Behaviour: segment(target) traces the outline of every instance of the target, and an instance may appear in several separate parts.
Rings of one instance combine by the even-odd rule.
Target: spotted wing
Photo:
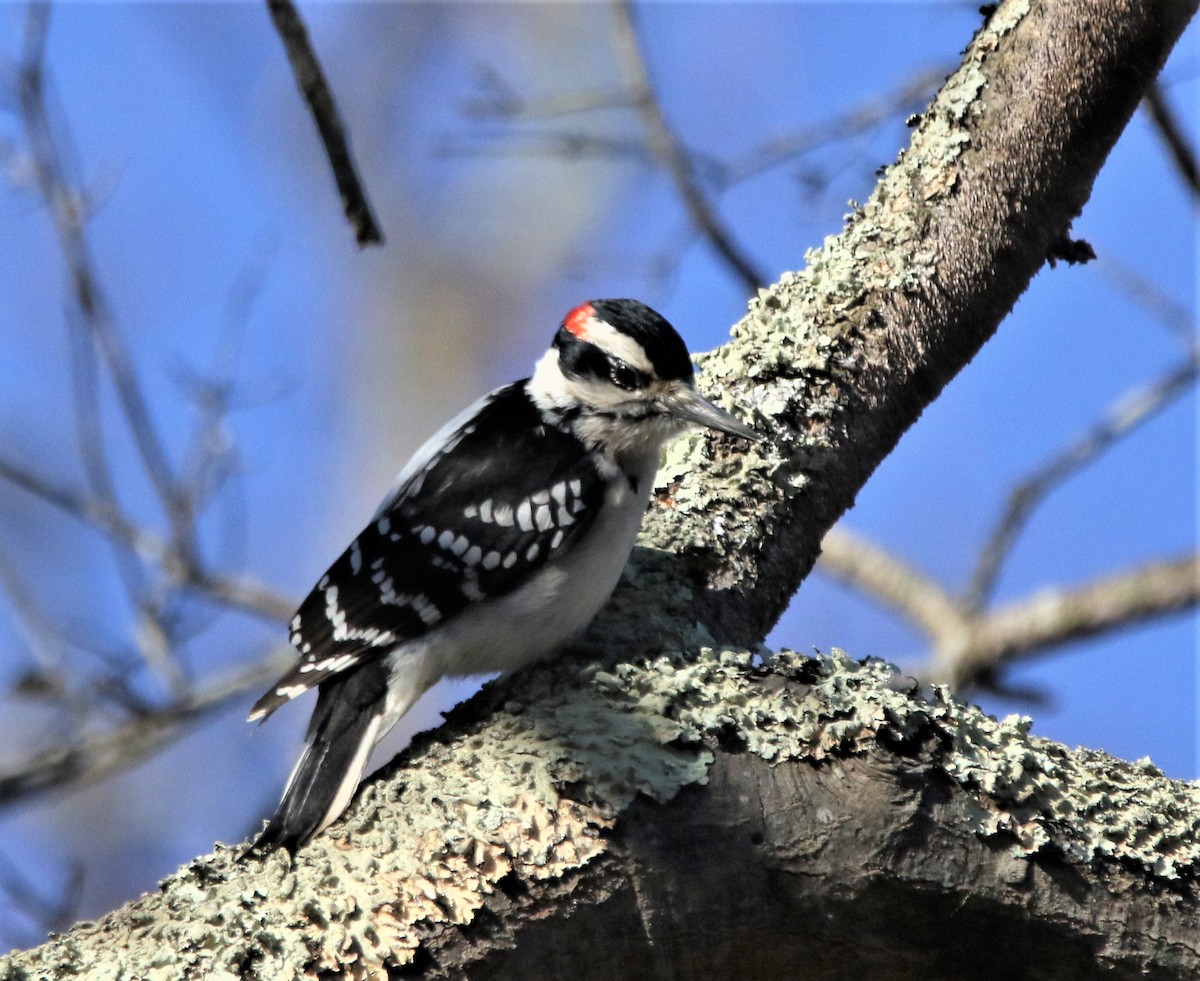
[[[254,706],[250,719],[265,718],[279,705],[372,656],[419,637],[456,616],[473,603],[512,592],[544,566],[564,554],[589,527],[604,502],[604,484],[595,458],[578,439],[554,426],[545,426],[520,382],[485,397],[478,410],[418,454],[376,516],[320,580],[291,622],[291,642],[302,653],[298,664]]]

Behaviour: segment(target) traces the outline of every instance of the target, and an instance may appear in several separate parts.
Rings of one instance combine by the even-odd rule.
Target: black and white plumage
[[[300,652],[300,661],[254,705],[250,720],[265,719],[282,704],[312,688],[320,690],[302,756],[292,772],[277,811],[254,848],[299,847],[338,817],[352,797],[373,746],[438,678],[516,670],[583,630],[610,595],[632,548],[664,442],[691,424],[706,425],[749,440],[759,436],[697,394],[687,347],[665,319],[636,300],[601,300],[581,305],[569,313],[532,377],[499,388],[469,407],[426,443],[410,461],[369,524],[319,581],[291,622],[291,642]]]

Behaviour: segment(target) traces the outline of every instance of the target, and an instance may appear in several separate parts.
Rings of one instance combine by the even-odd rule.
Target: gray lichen
[[[1077,864],[1112,858],[1168,880],[1198,870],[1200,787],[1169,780],[1147,763],[1129,764],[1095,752],[1073,751],[1030,735],[1028,719],[995,720],[937,690],[930,700],[896,688],[893,668],[880,661],[853,662],[841,654],[815,660],[784,651],[761,659],[750,652],[706,649],[693,658],[670,652],[608,669],[560,665],[539,669],[522,691],[522,704],[509,703],[481,726],[449,743],[427,742],[394,777],[369,784],[343,822],[305,848],[293,863],[282,853],[242,862],[227,848],[196,861],[162,884],[161,891],[31,951],[0,960],[0,978],[46,978],[72,972],[94,979],[310,977],[328,973],[384,978],[387,966],[409,963],[426,933],[440,927],[469,924],[505,875],[529,881],[564,876],[598,858],[607,848],[606,834],[635,796],[666,802],[688,784],[704,783],[718,738],[778,764],[858,753],[882,741],[919,739],[932,748],[932,762],[968,792],[976,834],[1000,838],[1020,856],[1051,849]]]

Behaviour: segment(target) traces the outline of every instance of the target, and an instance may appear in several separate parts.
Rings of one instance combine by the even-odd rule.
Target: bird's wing
[[[512,592],[538,570],[562,554],[588,528],[604,502],[604,483],[596,459],[570,434],[545,425],[519,382],[487,395],[476,412],[419,451],[373,519],[319,581],[292,620],[290,640],[301,653],[298,663],[253,706],[250,719],[264,719],[283,703],[370,658],[419,637],[483,599]],[[530,454],[529,433],[537,452]]]

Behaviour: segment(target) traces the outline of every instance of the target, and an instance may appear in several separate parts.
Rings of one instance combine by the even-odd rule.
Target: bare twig
[[[383,235],[373,215],[371,207],[356,170],[342,121],[322,68],[309,40],[304,23],[292,0],[268,0],[268,8],[276,29],[282,40],[297,84],[307,103],[317,127],[334,175],[345,213],[360,247],[383,243]]]
[[[1145,104],[1152,122],[1166,146],[1171,159],[1196,201],[1200,203],[1200,177],[1195,154],[1169,104],[1159,82],[1154,81],[1145,95]]]
[[[75,786],[94,781],[129,766],[162,748],[182,735],[187,724],[217,709],[245,693],[269,683],[292,657],[290,650],[288,655],[264,660],[251,668],[229,678],[212,683],[160,709],[138,715],[122,725],[86,736],[76,743],[55,747],[0,772],[0,809],[66,786]]]
[[[1195,355],[1152,385],[1128,394],[1110,411],[1109,415],[1079,440],[1042,465],[1012,489],[1001,516],[981,552],[964,599],[967,609],[981,610],[990,599],[1001,569],[1018,537],[1036,508],[1055,487],[1103,453],[1124,436],[1168,405],[1192,386],[1200,369],[1200,360]]]
[[[465,102],[463,111],[466,116],[482,119],[502,118],[513,121],[550,118],[599,110],[632,108],[628,93],[622,90],[591,90],[558,94],[532,101],[524,98],[493,68],[485,68],[479,75],[480,86],[485,92]]]
[[[929,638],[932,654],[930,667],[921,673],[923,680],[971,686],[1011,662],[1066,643],[1195,606],[1200,600],[1200,556],[1159,562],[1123,572],[1074,589],[1051,589],[989,612],[972,611],[928,577],[881,548],[845,530],[834,527],[824,538],[817,568],[894,609]]]
[[[73,191],[63,169],[64,152],[51,127],[45,105],[43,60],[49,23],[49,6],[34,2],[28,7],[23,54],[18,87],[20,109],[39,190],[49,209],[69,271],[77,307],[111,375],[127,422],[148,476],[166,511],[178,548],[191,554],[195,551],[193,518],[186,495],[181,492],[145,400],[137,374],[93,270],[91,253],[84,231],[84,210],[82,196]]]
[[[975,678],[1046,649],[1196,606],[1200,599],[1200,554],[1175,560],[1158,562],[1124,571],[1074,590],[1048,590],[974,619],[969,633],[936,647],[931,673],[932,679],[961,685],[971,683]]]
[[[839,526],[830,529],[823,540],[817,569],[887,605],[933,639],[953,631],[966,632],[968,628],[967,618],[957,601],[932,579],[884,549]]]
[[[777,137],[750,152],[740,161],[725,165],[724,180],[729,184],[740,182],[787,163],[823,145],[870,131],[889,119],[900,114],[912,114],[925,108],[952,70],[948,65],[923,69],[893,93],[861,104],[843,113],[810,127]]]
[[[1115,285],[1183,343],[1187,351],[1197,348],[1196,319],[1192,310],[1178,302],[1165,291],[1160,284],[1143,275],[1130,265],[1105,254],[1099,261],[1100,269],[1112,280]]]
[[[196,565],[184,564],[171,551],[169,544],[153,533],[138,526],[110,504],[86,495],[79,495],[8,461],[0,459],[0,477],[69,515],[85,522],[146,558],[163,563],[180,585],[192,588],[225,605],[274,621],[286,622],[294,611],[296,603],[245,577],[225,576],[209,572]]]
[[[616,0],[614,7],[617,24],[616,38],[619,58],[632,89],[633,99],[645,126],[650,149],[667,169],[696,227],[740,279],[748,293],[752,294],[766,284],[767,279],[754,265],[721,222],[697,180],[692,161],[667,122],[654,93],[636,30],[631,0]]]

